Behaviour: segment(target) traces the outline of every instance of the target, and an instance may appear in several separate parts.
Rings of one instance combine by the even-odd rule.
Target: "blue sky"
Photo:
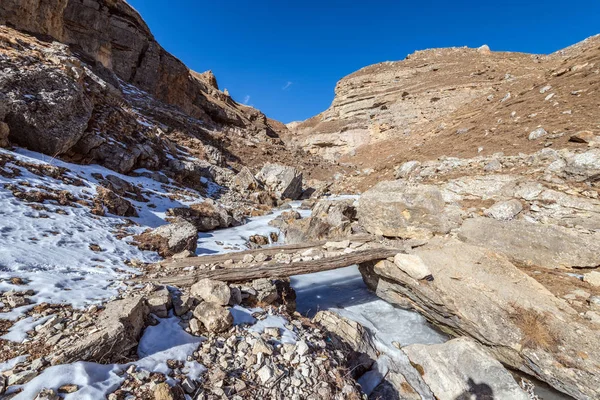
[[[435,47],[462,46],[477,47],[486,43],[494,50],[519,51],[535,53],[550,53],[600,32],[600,0],[507,0],[503,1],[441,0],[400,1],[384,0],[355,1],[351,0],[263,0],[253,1],[231,0],[180,0],[168,1],[128,0],[141,14],[162,46],[186,63],[191,69],[201,72],[212,68],[222,89],[227,88],[236,101],[252,105],[271,117],[286,123],[311,117],[326,109],[332,101],[336,82],[344,76],[364,66],[388,60],[400,60],[416,50]]]

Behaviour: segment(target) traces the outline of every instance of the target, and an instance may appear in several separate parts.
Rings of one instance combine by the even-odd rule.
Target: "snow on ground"
[[[197,379],[206,369],[200,364],[195,361],[187,361],[188,356],[192,355],[203,339],[186,333],[179,325],[179,317],[171,317],[164,319],[159,319],[159,324],[146,329],[140,341],[138,348],[139,361],[126,364],[101,364],[86,362],[79,362],[50,367],[25,385],[11,387],[11,393],[23,388],[21,393],[17,394],[14,400],[32,400],[43,388],[56,389],[65,384],[74,384],[81,387],[76,393],[64,395],[64,399],[83,400],[94,400],[104,398],[110,393],[119,388],[124,379],[121,375],[132,365],[142,370],[167,374],[171,371],[167,366],[167,360],[173,360],[185,362],[183,372],[192,378]]]
[[[62,162],[41,154],[20,149],[16,152],[0,150],[0,154],[12,156],[18,161],[34,164],[47,164],[71,170],[65,175],[83,180],[85,186],[74,186],[48,176],[39,176],[11,162],[7,163],[4,168],[18,168],[22,175],[11,179],[0,176],[0,292],[12,290],[23,291],[31,289],[36,292],[31,298],[34,304],[43,303],[67,303],[79,308],[106,300],[117,294],[122,279],[138,271],[124,264],[125,260],[138,260],[144,262],[154,262],[160,259],[156,253],[142,251],[123,240],[118,239],[113,232],[126,220],[115,216],[98,217],[92,214],[88,207],[77,205],[73,207],[43,203],[49,212],[35,210],[17,198],[3,186],[24,181],[34,189],[40,184],[58,190],[66,190],[79,198],[91,198],[95,195],[98,182],[91,174],[114,175],[133,184],[142,186],[149,203],[132,201],[139,213],[139,218],[131,218],[141,226],[129,228],[131,233],[138,233],[149,227],[154,227],[164,224],[165,210],[199,201],[203,198],[196,192],[189,191],[189,195],[180,200],[170,199],[162,184],[149,178],[125,176],[97,165],[79,165]],[[0,318],[14,320],[33,307],[30,305],[13,310],[6,314],[0,314]],[[11,277],[21,277],[27,284],[18,286],[10,283]],[[102,252],[94,252],[89,248],[93,244],[100,246]]]
[[[200,255],[211,254],[221,254],[229,252],[246,250],[245,244],[247,243],[250,236],[257,234],[269,237],[269,232],[275,232],[279,233],[279,229],[268,224],[272,220],[278,216],[283,212],[290,210],[281,209],[269,214],[258,217],[249,218],[246,224],[240,226],[199,234],[198,249],[196,253]],[[292,209],[298,211],[303,218],[309,216],[312,211],[299,209],[301,202],[295,201],[290,203]],[[283,235],[279,234],[279,244],[283,243]]]

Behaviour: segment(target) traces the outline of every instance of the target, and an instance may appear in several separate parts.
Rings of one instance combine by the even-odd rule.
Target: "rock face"
[[[153,230],[148,231],[134,237],[139,247],[145,250],[157,251],[162,257],[168,257],[186,250],[193,252],[197,249],[198,231],[194,225],[188,222],[178,222],[161,226]]]
[[[528,400],[529,396],[520,388],[508,371],[479,345],[471,339],[465,338],[459,338],[440,345],[412,345],[402,348],[412,362],[423,369],[423,378],[438,400],[453,400],[467,398],[487,399]]]
[[[256,179],[263,183],[266,189],[276,194],[279,198],[296,200],[302,195],[302,173],[296,169],[292,167],[276,164],[267,163],[256,176]]]
[[[361,271],[368,285],[382,298],[401,307],[415,309],[448,332],[457,336],[467,335],[484,345],[493,356],[504,364],[539,378],[557,389],[578,399],[594,398],[599,382],[599,366],[594,362],[600,355],[600,343],[594,327],[564,301],[557,298],[542,285],[518,269],[504,256],[489,250],[450,239],[446,240],[439,239],[414,252],[430,270],[435,280],[428,282],[415,280],[391,263],[378,263],[374,265],[361,265]]]
[[[421,238],[440,233],[447,233],[453,228],[459,226],[459,219],[448,213],[445,202],[439,189],[434,186],[411,183],[399,180],[381,182],[360,196],[358,210],[358,222],[368,233],[392,237],[413,238]]]
[[[487,218],[475,218],[466,220],[458,232],[458,237],[465,242],[486,247],[505,254],[515,261],[521,264],[541,266],[549,268],[572,267],[594,267],[600,265],[600,233],[580,233],[574,230],[552,225],[547,225],[518,220],[508,221],[498,221]]]

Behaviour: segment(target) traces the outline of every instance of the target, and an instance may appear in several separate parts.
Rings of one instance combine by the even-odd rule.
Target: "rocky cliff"
[[[442,156],[471,157],[478,154],[490,155],[498,151],[513,155],[522,152],[534,152],[544,146],[558,148],[578,146],[569,141],[570,136],[580,131],[598,131],[598,122],[594,115],[600,105],[599,97],[594,95],[600,88],[598,68],[600,35],[548,56],[490,51],[486,45],[478,49],[455,48],[418,51],[399,62],[386,62],[366,67],[340,80],[335,88],[335,97],[329,109],[306,121],[289,125],[296,143],[313,153],[365,168],[373,168],[389,175],[395,164],[412,159],[429,160]],[[541,137],[531,133],[540,128]]]

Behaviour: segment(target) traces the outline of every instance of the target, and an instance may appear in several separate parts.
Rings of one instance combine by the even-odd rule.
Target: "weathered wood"
[[[249,254],[254,256],[261,253],[271,257],[277,254],[295,253],[313,248],[321,248],[326,242],[334,242],[337,240],[322,240],[320,241],[306,242],[298,244],[279,245],[270,247],[266,247],[236,252],[231,252],[223,254],[207,255],[177,260],[165,260],[160,263],[163,269],[176,269],[205,264],[221,264],[226,261],[231,260],[235,263],[241,262],[245,255]],[[374,236],[366,235],[356,235],[339,240],[349,240],[354,244],[364,244],[375,240]]]
[[[398,249],[382,248],[351,252],[350,253],[332,257],[327,257],[316,260],[297,262],[293,262],[288,264],[272,262],[263,264],[238,268],[229,268],[213,270],[204,270],[196,271],[192,274],[184,275],[154,278],[144,277],[140,279],[143,281],[151,281],[159,284],[172,285],[181,287],[190,286],[201,279],[207,278],[229,282],[243,282],[261,278],[281,278],[296,275],[308,274],[342,268],[356,264],[372,261],[385,259],[394,256],[403,250]]]

